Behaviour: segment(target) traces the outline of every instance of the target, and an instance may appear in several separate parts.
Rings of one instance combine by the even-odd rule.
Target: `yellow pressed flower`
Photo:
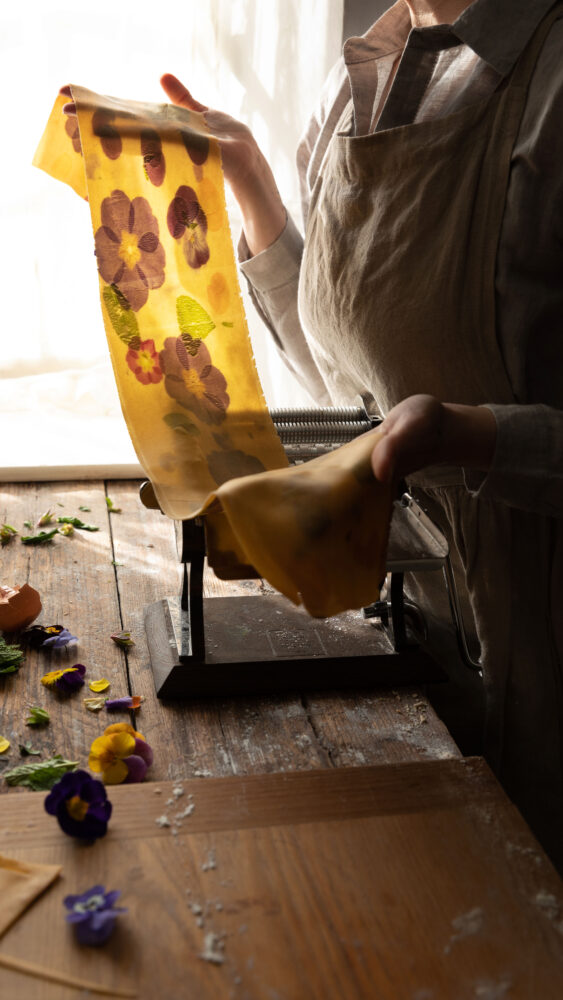
[[[67,668],[51,671],[46,674],[41,678],[41,682],[44,686],[49,687],[53,687],[56,683],[64,674],[69,672],[75,668]]]
[[[128,776],[128,768],[123,759],[133,753],[135,746],[135,737],[127,732],[114,732],[97,738],[92,743],[89,756],[88,765],[93,772],[101,773],[104,784],[119,784]]]
[[[89,682],[89,688],[94,692],[102,692],[106,690],[110,687],[110,683],[105,677],[100,679]]]
[[[5,752],[9,749],[10,745],[10,741],[6,739],[7,738],[0,737],[0,753],[4,753]]]
[[[128,733],[139,739],[145,740],[145,737],[141,733],[137,731],[128,723],[120,722],[122,723],[115,723],[108,726],[104,731],[104,735],[107,735],[115,733]]]

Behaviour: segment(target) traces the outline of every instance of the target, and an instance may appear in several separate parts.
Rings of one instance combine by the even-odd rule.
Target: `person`
[[[411,490],[444,531],[460,563],[479,641],[486,699],[485,756],[553,860],[563,871],[563,348],[562,221],[563,3],[535,0],[399,0],[361,37],[347,40],[296,154],[303,192],[305,239],[287,214],[269,166],[246,126],[198,102],[178,79],[166,73],[160,81],[171,102],[202,114],[221,148],[224,172],[242,212],[241,264],[254,301],[285,360],[319,404],[349,404],[358,397],[383,416],[383,438],[372,454],[373,475],[390,483],[405,477]]]

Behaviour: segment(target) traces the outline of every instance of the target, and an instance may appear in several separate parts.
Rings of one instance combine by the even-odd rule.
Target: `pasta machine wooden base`
[[[418,610],[404,601],[403,573],[443,569],[449,560],[447,540],[407,493],[394,504],[387,563],[390,580],[387,598],[359,611],[351,611],[328,619],[316,620],[265,585],[248,581],[248,596],[203,597],[205,533],[199,521],[181,521],[181,560],[184,566],[181,597],[164,599],[146,608],[145,625],[157,695],[165,699],[278,692],[411,685],[447,679],[444,672],[413,638],[407,623]],[[299,442],[299,458],[317,455],[324,442],[324,450],[372,427],[364,411],[306,411],[323,415],[323,425],[318,420],[312,436],[322,442],[306,449]],[[296,411],[278,411],[272,415],[290,458],[295,458],[293,419]],[[349,419],[356,431],[343,426]]]

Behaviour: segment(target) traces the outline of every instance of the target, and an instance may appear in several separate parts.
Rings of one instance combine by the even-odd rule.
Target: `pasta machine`
[[[146,607],[145,624],[157,696],[167,699],[290,691],[310,689],[322,690],[426,683],[445,679],[445,673],[419,644],[424,628],[419,610],[405,599],[403,587],[405,572],[443,571],[462,655],[470,666],[479,667],[470,660],[446,538],[406,491],[394,502],[386,564],[386,586],[382,598],[368,607],[326,619],[314,619],[260,580],[239,581],[235,595],[207,596],[203,593],[206,550],[204,519],[175,521],[179,556],[182,567],[182,585],[179,597],[168,597]],[[290,462],[303,462],[333,449],[376,426],[380,418],[371,418],[363,408],[272,409],[271,415]],[[146,507],[159,508],[150,481],[141,485],[141,498]]]

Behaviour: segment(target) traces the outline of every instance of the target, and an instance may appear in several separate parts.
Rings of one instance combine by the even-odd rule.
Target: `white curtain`
[[[4,146],[0,162],[1,231],[0,250],[3,297],[0,366],[0,479],[9,480],[140,474],[119,407],[105,342],[88,209],[73,192],[30,165],[59,86],[75,82],[103,94],[157,102],[165,99],[157,80],[165,70],[177,74],[201,101],[249,123],[271,163],[287,206],[299,222],[298,189],[294,165],[295,147],[327,73],[341,48],[343,0],[162,0],[157,4],[143,0],[99,0],[92,6],[66,0],[30,0],[20,5],[3,4],[0,10],[0,80],[4,101]],[[256,358],[269,405],[300,405],[306,398],[279,360],[250,304],[247,309]],[[235,235],[239,224],[231,204],[231,223]]]

